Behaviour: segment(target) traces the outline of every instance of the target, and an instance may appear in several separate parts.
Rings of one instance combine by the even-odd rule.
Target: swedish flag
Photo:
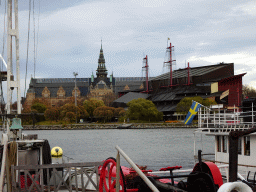
[[[191,124],[194,117],[201,106],[201,104],[200,104],[195,101],[194,100],[189,111],[186,117],[184,122],[186,125],[190,125]]]

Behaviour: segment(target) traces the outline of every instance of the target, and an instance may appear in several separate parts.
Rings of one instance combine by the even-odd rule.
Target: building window
[[[221,136],[217,136],[217,152],[221,152]]]
[[[228,137],[226,136],[222,136],[223,140],[222,145],[223,143],[222,148],[223,146],[223,152],[226,153],[227,153],[227,143]]]
[[[245,136],[244,139],[244,155],[249,156],[250,156],[250,137],[249,136]]]
[[[238,139],[238,154],[240,154],[241,156],[242,152],[242,140],[240,136]]]

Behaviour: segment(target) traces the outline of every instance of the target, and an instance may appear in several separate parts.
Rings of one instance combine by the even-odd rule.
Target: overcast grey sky
[[[145,55],[149,57],[150,76],[160,75],[163,71],[163,66],[168,36],[175,49],[176,69],[185,67],[185,61],[190,62],[190,66],[194,67],[215,64],[222,62],[235,64],[235,74],[247,73],[243,78],[243,84],[251,85],[256,89],[256,79],[255,75],[256,69],[255,41],[256,11],[256,1],[238,0],[179,0],[175,1],[169,0],[96,0],[92,1],[80,0],[40,0],[40,16],[39,13],[39,0],[34,0],[34,11],[36,34],[38,33],[38,54],[36,58],[36,78],[73,78],[73,72],[78,72],[78,77],[90,77],[91,73],[95,73],[100,47],[101,37],[103,42],[103,47],[106,64],[109,74],[113,71],[114,77],[129,76],[142,76],[142,60]],[[28,31],[29,5],[29,0],[19,0],[20,55],[22,95],[24,91],[24,86]],[[31,0],[31,20],[27,85],[34,71],[34,42],[33,31],[34,27],[33,12],[33,0]],[[5,1],[1,0],[0,13],[0,50],[2,53],[4,16],[5,10]]]

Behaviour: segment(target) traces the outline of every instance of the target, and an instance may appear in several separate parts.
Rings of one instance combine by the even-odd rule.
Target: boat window
[[[249,156],[250,156],[250,137],[249,136],[245,136],[244,139],[244,155]]]
[[[221,136],[217,136],[217,152],[221,152]]]
[[[226,153],[227,153],[227,139],[228,141],[227,136],[222,136],[223,138],[223,144],[222,142],[223,146],[223,152]]]
[[[240,136],[238,139],[238,154],[240,154],[241,156],[242,152],[242,140]]]

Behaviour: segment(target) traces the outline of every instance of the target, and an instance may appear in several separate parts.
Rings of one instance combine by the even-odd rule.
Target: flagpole
[[[192,100],[192,103],[195,102],[199,104],[203,107],[204,107],[209,110],[213,110],[211,108],[207,107],[196,101]]]

